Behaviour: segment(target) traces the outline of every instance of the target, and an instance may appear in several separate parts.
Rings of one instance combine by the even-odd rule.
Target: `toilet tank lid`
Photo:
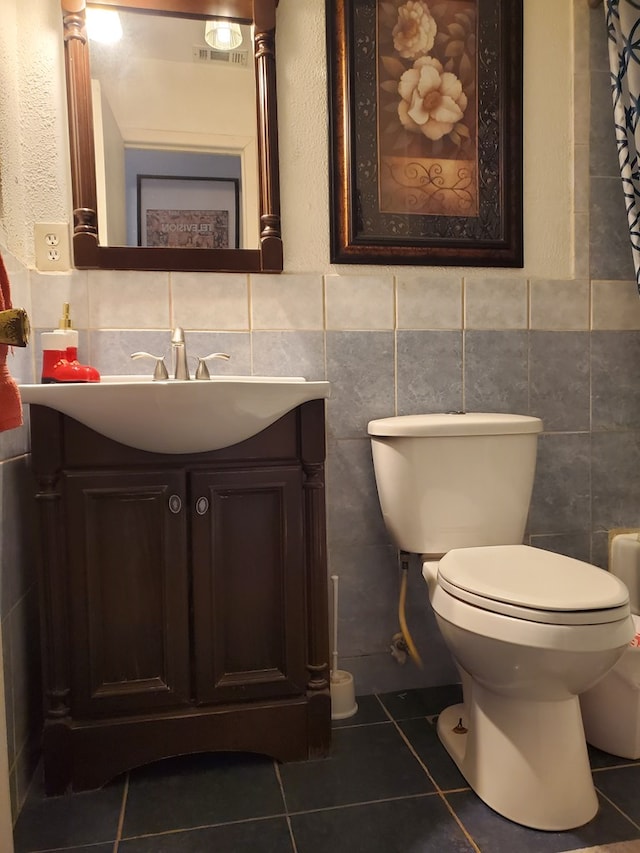
[[[395,437],[400,436],[441,436],[492,435],[530,433],[540,433],[544,426],[539,418],[525,415],[492,413],[464,413],[446,413],[407,415],[371,420],[368,425],[368,433],[373,436]]]

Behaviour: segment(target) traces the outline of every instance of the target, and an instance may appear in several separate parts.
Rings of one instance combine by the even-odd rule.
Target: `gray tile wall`
[[[611,125],[612,106],[607,38],[601,8],[591,11],[589,34],[590,68],[589,176],[590,194],[590,276],[592,283],[592,329],[590,337],[591,424],[589,463],[592,560],[600,565],[607,565],[608,530],[620,527],[636,527],[640,525],[640,489],[637,476],[640,445],[640,396],[637,379],[640,362],[640,334],[635,317],[638,301],[614,135]]]
[[[42,716],[40,661],[40,642],[35,560],[33,491],[29,465],[28,430],[26,426],[0,434],[0,628],[2,635],[3,669],[12,813],[16,818],[38,759]],[[14,306],[26,308],[30,314],[29,272],[0,246],[10,279]],[[7,362],[12,375],[18,382],[33,381],[33,350],[29,348],[10,351]]]

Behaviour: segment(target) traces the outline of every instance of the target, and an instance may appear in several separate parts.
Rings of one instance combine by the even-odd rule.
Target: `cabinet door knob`
[[[170,511],[174,514],[178,514],[181,510],[182,506],[182,502],[180,496],[176,494],[172,494],[169,498],[168,505]]]
[[[202,496],[196,500],[195,507],[196,513],[201,516],[206,514],[209,508],[209,501],[206,497]]]

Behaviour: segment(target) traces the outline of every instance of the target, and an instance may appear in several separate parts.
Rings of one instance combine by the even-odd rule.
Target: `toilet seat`
[[[518,619],[554,625],[589,625],[611,623],[625,618],[629,613],[628,590],[620,580],[606,571],[572,558],[524,545],[507,545],[457,549],[448,552],[438,563],[438,585],[455,598],[488,611]]]

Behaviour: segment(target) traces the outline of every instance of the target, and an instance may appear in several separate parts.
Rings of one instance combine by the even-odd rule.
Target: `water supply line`
[[[421,669],[423,669],[423,662],[411,636],[406,620],[405,612],[408,578],[409,560],[409,556],[408,552],[400,551],[399,556],[401,576],[400,590],[398,608],[398,613],[400,628],[408,653],[415,664]]]

